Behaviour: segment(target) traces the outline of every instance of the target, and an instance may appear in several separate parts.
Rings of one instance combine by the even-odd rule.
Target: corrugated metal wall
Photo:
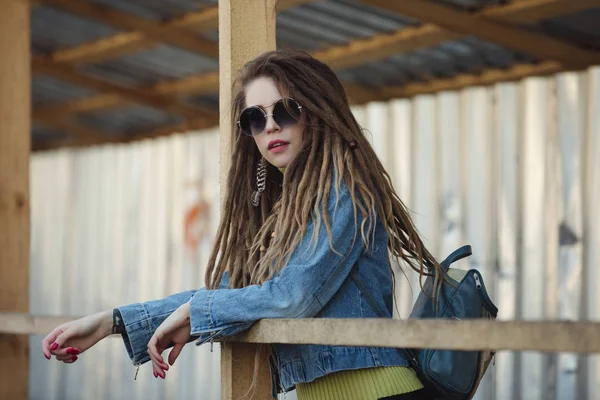
[[[460,267],[480,269],[503,319],[600,319],[600,274],[597,267],[600,258],[600,68],[579,74],[570,73],[551,78],[532,78],[522,82],[367,105],[354,110],[391,175],[402,198],[411,209],[419,229],[433,253],[441,258],[463,243],[473,244],[474,255]],[[218,139],[216,130],[124,146],[77,151],[63,151],[34,155],[31,168],[32,202],[31,314],[83,315],[127,303],[146,300],[202,285],[203,270],[218,221]],[[39,349],[40,336],[31,337],[31,399],[217,399],[219,395],[219,362],[218,345],[212,354],[208,346],[188,347],[165,381],[154,379],[147,365],[141,368],[137,380],[120,340],[107,340],[84,354],[74,366],[45,361]],[[479,392],[478,399],[600,399],[600,360],[598,356],[499,352]],[[413,273],[409,282],[398,272],[397,298],[402,317],[406,317],[419,286]]]

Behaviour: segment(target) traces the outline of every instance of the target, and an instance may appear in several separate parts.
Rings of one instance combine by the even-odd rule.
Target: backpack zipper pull
[[[478,273],[473,273],[473,274],[475,281],[477,289],[481,289],[482,288],[481,281],[480,281]]]
[[[139,370],[141,364],[137,364],[136,363],[137,367],[134,377],[134,382],[137,378],[137,377]]]

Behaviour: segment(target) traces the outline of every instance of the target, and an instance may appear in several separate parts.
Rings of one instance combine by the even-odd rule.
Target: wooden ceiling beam
[[[501,82],[508,82],[521,80],[528,77],[537,76],[546,76],[558,73],[566,69],[560,64],[554,61],[548,61],[538,64],[518,64],[506,69],[488,69],[476,74],[461,74],[451,78],[436,79],[428,82],[420,83],[412,83],[401,86],[380,88],[375,96],[380,101],[384,101],[396,98],[406,98],[424,94],[430,94],[445,91],[459,90],[470,87],[487,86]]]
[[[93,96],[87,98],[43,106],[36,107],[33,111],[33,117],[46,115],[83,113],[119,107],[137,102],[144,102],[137,100],[137,97],[126,97],[122,95],[120,93],[105,93]],[[178,94],[211,93],[216,93],[218,90],[218,72],[212,72],[178,80],[167,81],[156,84],[142,91],[144,96],[150,95],[155,96],[160,95],[160,97],[168,99]],[[190,107],[186,106],[185,116],[190,117],[197,117],[203,113],[209,116],[213,113],[194,107]],[[94,89],[99,90],[104,87],[104,91],[114,91],[112,87],[106,87],[103,85],[98,88],[92,83]],[[169,100],[177,105],[176,99],[172,98]],[[63,77],[63,74],[53,76],[60,78]],[[70,81],[76,84],[80,80]],[[36,71],[42,71],[40,68]],[[178,108],[183,106],[179,104]],[[184,114],[180,112],[178,114]]]
[[[349,103],[354,106],[362,105],[370,102],[377,101],[381,100],[381,94],[379,88],[371,88],[364,85],[351,82],[342,82],[348,99]]]
[[[160,82],[153,87],[150,91],[164,95],[185,94],[201,94],[214,93],[218,92],[219,86],[219,75],[218,71],[195,75],[183,79]]]
[[[196,12],[191,12],[180,17],[175,18],[169,21],[168,25],[183,28],[192,29],[197,32],[204,32],[218,28],[218,6],[210,6]],[[290,8],[310,3],[317,0],[278,0],[276,6],[277,12],[282,12]]]
[[[122,57],[129,54],[152,48],[160,42],[164,41],[162,37],[153,38],[141,31],[133,28],[134,32],[126,32],[117,34],[91,42],[56,51],[48,58],[54,62],[79,64],[84,63],[95,63]],[[211,6],[197,11],[191,12],[163,23],[155,23],[154,25],[168,30],[186,28],[193,28],[195,32],[206,32],[217,28],[218,22],[218,6]],[[278,12],[297,6],[315,1],[316,0],[278,0]],[[210,42],[211,46],[210,52],[213,58],[218,58],[218,44]],[[49,4],[58,0],[46,0]],[[194,34],[194,38],[198,39]]]
[[[406,16],[417,19],[425,23],[432,23],[446,30],[465,35],[470,35],[502,45],[508,48],[526,53],[542,60],[555,60],[570,68],[583,68],[593,64],[600,64],[600,53],[583,49],[574,45],[540,34],[502,23],[445,5],[428,0],[404,0],[400,1],[378,0],[359,0],[364,4],[375,6]]]
[[[40,119],[48,116],[83,113],[113,108],[133,103],[116,94],[102,94],[82,99],[35,107],[32,113],[34,119]]]
[[[181,28],[194,28],[194,31],[199,32],[205,32],[217,29],[218,27],[218,6],[209,6],[197,11],[187,13],[179,17],[174,18],[165,23],[165,26]]]
[[[380,34],[365,38],[355,40],[345,44],[335,46],[314,52],[313,56],[327,64],[333,69],[340,70],[355,67],[370,62],[381,60],[399,54],[422,48],[432,47],[444,41],[459,39],[462,35],[446,31],[433,24],[424,24],[417,27],[406,27],[388,34]]]
[[[147,20],[104,6],[90,3],[84,0],[39,0],[45,4],[55,6],[71,13],[102,22],[117,28],[142,34],[142,36],[157,42],[164,42],[187,50],[214,58],[218,58],[218,44],[201,38],[191,32],[176,27],[166,26],[163,24]]]
[[[176,125],[158,128],[150,131],[144,131],[133,133],[100,137],[71,137],[67,139],[40,141],[34,144],[32,151],[43,151],[54,150],[62,148],[76,148],[107,144],[121,144],[148,139],[153,139],[178,133],[186,133],[191,131],[212,128],[218,125],[218,115],[212,119],[200,118],[192,119]]]
[[[141,32],[127,32],[117,34],[80,45],[57,50],[48,56],[48,61],[55,63],[75,64],[98,63],[108,60],[120,58],[137,52],[155,47],[158,43],[146,38]]]
[[[574,1],[562,0],[514,0],[508,4],[500,6],[492,6],[479,13],[480,15],[506,23],[521,24],[526,24],[575,13],[585,10],[600,7],[600,0],[578,0]]]
[[[34,58],[32,61],[32,68],[35,73],[49,75],[60,80],[92,89],[99,92],[104,92],[115,95],[131,101],[144,104],[189,118],[202,117],[211,117],[213,113],[194,107],[179,104],[176,99],[170,98],[159,94],[137,89],[126,87],[81,73],[71,66],[54,64],[46,62],[43,58]],[[86,102],[91,102],[102,103],[96,99],[85,99]],[[74,107],[72,101],[69,107]]]
[[[98,141],[102,140],[106,140],[106,136],[101,132],[70,120],[61,115],[57,115],[51,116],[45,115],[34,118],[34,120],[52,129],[68,135],[70,136],[69,140],[82,140],[80,141],[94,140]]]

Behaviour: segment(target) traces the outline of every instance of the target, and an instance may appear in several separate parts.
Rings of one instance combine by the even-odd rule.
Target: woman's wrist
[[[107,337],[111,335],[113,330],[113,311],[112,309],[110,310],[102,311],[101,316],[102,321],[101,325],[102,337]]]

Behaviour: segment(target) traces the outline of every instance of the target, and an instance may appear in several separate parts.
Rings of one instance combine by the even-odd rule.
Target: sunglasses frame
[[[273,117],[273,113],[269,114],[266,113],[265,109],[260,106],[253,105],[244,108],[240,113],[240,116],[237,121],[237,124],[241,131],[246,135],[252,137],[264,132],[264,130],[266,127],[266,121],[265,123],[265,128],[259,133],[255,135],[247,133],[241,126],[241,117],[246,110],[251,109],[258,109],[263,115],[266,120],[268,116]],[[282,98],[277,100],[270,105],[265,108],[273,107],[273,111],[275,106],[278,102],[282,102],[291,100],[297,104],[300,115],[301,117],[303,107],[294,98],[290,97],[285,97],[287,98]]]

